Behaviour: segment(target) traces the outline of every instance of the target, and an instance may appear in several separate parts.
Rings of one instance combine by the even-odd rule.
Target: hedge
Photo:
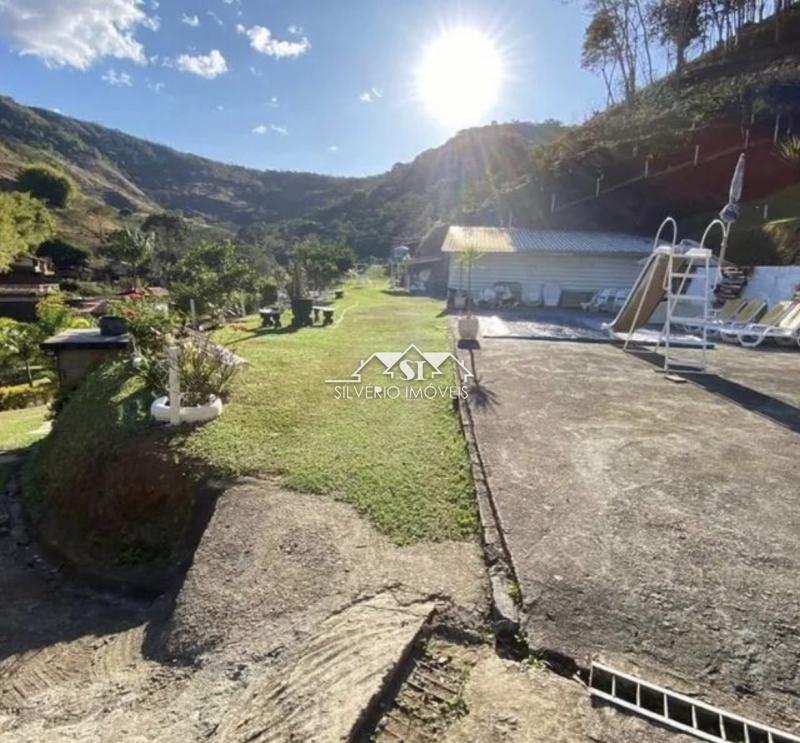
[[[54,392],[53,385],[48,381],[44,381],[32,386],[25,384],[6,386],[0,386],[0,411],[19,409],[48,403],[52,400]]]

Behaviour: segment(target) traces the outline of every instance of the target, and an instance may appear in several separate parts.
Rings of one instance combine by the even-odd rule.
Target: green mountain
[[[492,182],[499,186],[516,181],[525,173],[530,145],[547,141],[560,129],[554,124],[511,123],[463,131],[442,146],[423,153],[411,163],[395,165],[387,174],[363,178],[342,178],[299,172],[263,171],[220,163],[43,109],[27,107],[7,97],[0,97],[0,187],[11,187],[19,166],[34,161],[44,161],[66,170],[77,183],[83,198],[71,209],[60,215],[63,233],[82,242],[95,242],[129,212],[176,211],[193,220],[233,232],[259,224],[274,225],[294,220],[310,220],[320,230],[353,240],[360,254],[386,254],[392,237],[421,234],[439,220],[455,217],[468,186],[473,199]]]

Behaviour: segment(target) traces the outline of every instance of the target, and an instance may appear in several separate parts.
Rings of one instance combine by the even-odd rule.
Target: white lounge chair
[[[779,303],[761,318],[758,323],[752,323],[737,332],[737,338],[740,344],[745,347],[758,347],[766,338],[771,338],[782,344],[790,345],[796,342],[800,347],[800,302],[794,301],[786,301]]]
[[[616,315],[624,305],[628,298],[630,291],[629,289],[618,289],[614,294],[610,304],[611,313]]]
[[[721,324],[731,321],[736,313],[743,307],[747,300],[741,297],[727,300],[720,308],[711,311],[707,327],[710,329]],[[704,323],[702,318],[699,316],[695,322],[685,321],[679,325],[687,331],[698,331],[702,329]]]
[[[750,324],[755,322],[765,311],[767,304],[765,300],[761,299],[751,299],[742,306],[733,316],[728,322],[715,324],[708,327],[710,333],[719,335],[723,340],[730,342],[736,342],[738,339],[738,331]]]

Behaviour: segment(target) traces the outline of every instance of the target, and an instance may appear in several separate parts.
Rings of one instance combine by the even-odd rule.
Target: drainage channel
[[[598,663],[593,663],[590,672],[589,689],[592,696],[681,732],[687,733],[706,741],[729,743],[800,743],[799,737],[747,719],[664,688]]]
[[[435,637],[420,640],[412,656],[403,681],[394,699],[387,703],[370,739],[379,743],[425,743],[440,740],[448,728],[458,719],[467,713],[462,694],[468,676],[471,669],[474,650],[468,646],[454,644]]]

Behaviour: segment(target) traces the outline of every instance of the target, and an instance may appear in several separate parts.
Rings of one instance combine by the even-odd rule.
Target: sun
[[[500,53],[489,36],[477,29],[468,27],[460,27],[445,31],[425,48],[417,73],[417,94],[430,114],[443,125],[453,130],[480,123],[483,117],[497,104],[503,79],[503,61]]]

